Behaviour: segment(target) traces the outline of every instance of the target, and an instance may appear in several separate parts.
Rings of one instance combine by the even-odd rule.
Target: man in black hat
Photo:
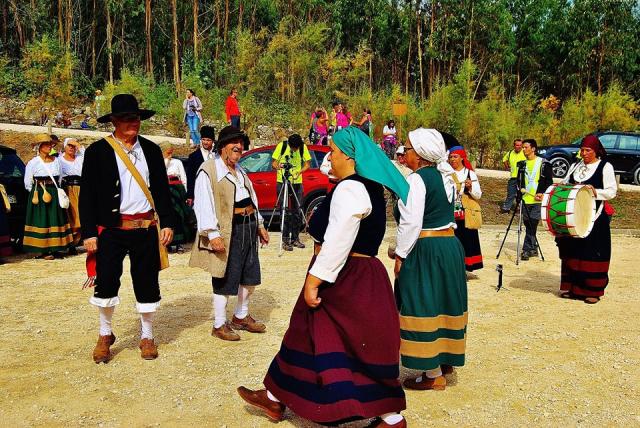
[[[132,280],[142,327],[140,346],[142,359],[154,359],[158,355],[152,332],[153,317],[161,299],[158,278],[160,263],[159,244],[166,246],[172,241],[174,219],[165,167],[161,150],[158,145],[138,135],[141,121],[153,116],[154,111],[139,109],[137,99],[131,94],[115,95],[111,102],[111,112],[97,119],[99,123],[112,123],[115,129],[112,134],[91,144],[86,150],[81,180],[81,188],[91,190],[81,192],[79,205],[84,245],[88,253],[88,266],[94,261],[96,270],[95,288],[90,303],[98,307],[100,318],[100,330],[98,342],[93,352],[93,358],[96,363],[108,362],[111,356],[109,347],[116,341],[111,329],[111,320],[115,306],[119,303],[118,293],[124,258],[129,253]],[[116,149],[133,164],[130,171],[126,161],[116,153]],[[146,183],[145,189],[139,185],[136,176]],[[152,201],[145,196],[149,189]],[[158,220],[160,228],[159,234],[156,224]]]
[[[187,204],[193,205],[195,178],[196,180],[196,174],[201,165],[204,161],[214,157],[213,146],[215,139],[215,128],[211,126],[204,126],[200,128],[200,134],[201,138],[200,143],[200,147],[198,147],[189,155],[186,168],[187,180]]]
[[[258,201],[251,182],[246,173],[238,164],[244,147],[249,140],[242,131],[232,126],[227,126],[221,130],[216,146],[216,156],[202,164],[197,174],[195,188],[194,210],[196,214],[198,234],[192,249],[190,266],[202,268],[211,274],[213,290],[214,322],[211,334],[223,340],[236,341],[241,337],[233,330],[245,330],[252,333],[263,333],[266,329],[265,324],[257,321],[249,314],[249,299],[255,288],[261,281],[261,276],[257,245],[258,239],[264,244],[268,243],[269,237],[258,209]],[[231,323],[226,320],[226,308],[229,296],[236,296],[238,300]]]

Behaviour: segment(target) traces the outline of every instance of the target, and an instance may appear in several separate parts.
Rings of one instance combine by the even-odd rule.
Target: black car
[[[640,185],[640,133],[608,131],[595,132],[607,152],[607,161],[611,163],[616,173],[620,175],[621,181],[632,181],[635,185]],[[543,147],[539,147],[537,153],[551,162],[553,169],[554,176],[561,178],[565,177],[569,169],[570,165],[576,161],[582,139],[580,138],[569,144]]]
[[[12,242],[17,250],[21,245],[24,232],[24,226],[27,200],[28,194],[24,186],[24,181],[25,165],[19,157],[14,149],[0,145],[0,183],[5,186],[11,205],[11,210],[7,215],[8,223]]]

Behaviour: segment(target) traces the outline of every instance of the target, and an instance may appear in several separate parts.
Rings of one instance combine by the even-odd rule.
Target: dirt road
[[[84,278],[82,255],[52,262],[20,258],[0,266],[0,426],[165,426],[268,427],[275,426],[239,400],[234,389],[239,385],[258,387],[287,327],[290,312],[301,286],[311,252],[309,248],[278,257],[274,244],[262,251],[263,281],[252,302],[252,315],[267,322],[268,332],[259,336],[241,332],[241,342],[224,342],[211,337],[211,285],[206,273],[186,267],[188,255],[171,255],[172,267],[161,273],[163,299],[154,327],[161,357],[154,361],[142,361],[137,350],[139,327],[129,275],[124,274],[120,304],[114,315],[115,357],[108,365],[95,365],[90,358],[97,334],[97,311],[87,303],[89,293],[79,290]],[[515,236],[511,235],[501,262],[505,267],[505,291],[496,292],[495,256],[502,234],[494,229],[481,232],[485,266],[469,284],[469,319],[466,366],[451,377],[445,392],[407,392],[408,408],[404,413],[411,427],[444,426],[640,426],[638,381],[640,377],[640,309],[635,254],[640,239],[627,236],[615,236],[611,280],[605,298],[597,306],[558,298],[559,264],[554,243],[546,233],[539,236],[548,261],[530,260],[517,267],[513,264]],[[279,426],[314,426],[290,414]],[[402,378],[414,373],[402,369]],[[391,274],[391,260],[384,260]]]

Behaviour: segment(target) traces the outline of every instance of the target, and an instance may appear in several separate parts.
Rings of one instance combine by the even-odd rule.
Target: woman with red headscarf
[[[564,182],[572,184],[584,184],[589,186],[596,197],[596,219],[590,234],[586,238],[564,237],[556,238],[561,262],[561,280],[560,289],[562,298],[582,299],[585,303],[594,304],[598,302],[609,282],[608,273],[611,255],[610,217],[613,213],[613,209],[607,202],[615,197],[617,192],[617,185],[613,166],[604,160],[606,152],[596,135],[590,134],[583,138],[580,150],[581,160],[570,168]]]
[[[466,194],[475,200],[480,200],[482,193],[478,179],[468,159],[466,151],[462,146],[457,145],[449,148],[449,162],[455,172],[456,191],[455,200],[455,208],[454,215],[457,227],[455,230],[455,234],[463,245],[465,256],[465,265],[466,271],[471,272],[483,268],[483,260],[480,246],[478,229],[469,229],[465,226],[464,211],[462,204],[462,195]]]

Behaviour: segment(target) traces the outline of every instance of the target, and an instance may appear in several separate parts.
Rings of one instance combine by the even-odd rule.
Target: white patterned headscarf
[[[449,201],[452,202],[455,192],[455,184],[452,177],[455,172],[448,162],[448,153],[442,135],[435,129],[419,128],[408,133],[409,139],[414,149],[419,156],[427,161],[435,163],[442,177],[444,187]]]

